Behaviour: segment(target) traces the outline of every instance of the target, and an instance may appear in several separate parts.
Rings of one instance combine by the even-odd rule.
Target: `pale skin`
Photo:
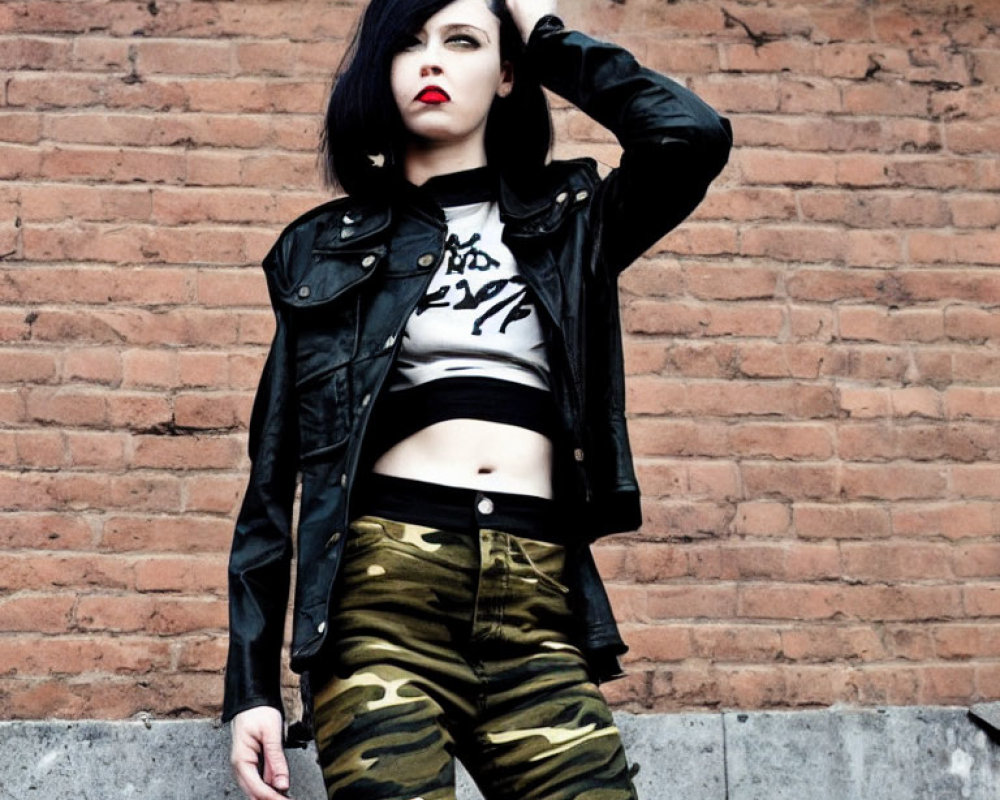
[[[408,180],[418,186],[433,176],[486,166],[485,136],[487,115],[494,99],[504,97],[512,90],[514,79],[509,63],[500,61],[499,22],[484,0],[456,0],[429,18],[410,46],[394,57],[391,74],[392,90],[411,139],[406,155],[405,172]],[[552,444],[547,436],[514,426],[473,419],[453,419],[429,426],[397,444],[376,462],[374,471],[406,478],[488,490],[551,497]],[[274,707],[260,706],[239,713],[232,721],[231,765],[239,787],[250,800],[282,800],[290,789],[289,772],[282,746],[282,714]],[[525,41],[542,15],[557,14],[558,0],[505,0],[518,29]],[[417,94],[428,85],[438,86],[449,95],[446,103],[428,104],[416,100]],[[263,753],[263,776],[258,773],[259,754]]]

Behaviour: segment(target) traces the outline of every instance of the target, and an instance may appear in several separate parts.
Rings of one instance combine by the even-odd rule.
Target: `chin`
[[[428,127],[423,127],[416,130],[411,129],[411,133],[417,145],[430,146],[448,144],[464,141],[469,136],[469,132],[457,132],[451,129],[446,128]]]

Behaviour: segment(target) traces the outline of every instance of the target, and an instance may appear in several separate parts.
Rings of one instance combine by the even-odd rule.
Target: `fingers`
[[[281,730],[270,727],[264,730],[265,782],[273,786],[279,791],[287,791],[289,787],[289,772],[282,745]]]
[[[239,786],[249,800],[286,800],[286,796],[280,793],[270,786],[263,780],[258,772],[257,762],[258,758],[256,752],[251,751],[249,759],[238,760],[234,757],[233,768],[236,779]]]
[[[289,784],[289,772],[282,746],[282,722],[280,712],[272,708],[260,707],[243,712],[234,719],[231,756],[231,764],[237,783],[249,800],[285,800]]]

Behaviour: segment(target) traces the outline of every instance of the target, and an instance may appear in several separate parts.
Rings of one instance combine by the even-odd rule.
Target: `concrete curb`
[[[705,714],[615,714],[631,763],[640,765],[636,781],[641,800],[906,800],[996,800],[1000,795],[1000,746],[961,708],[911,707],[895,708]],[[210,800],[243,797],[228,774],[228,729],[208,720],[112,722],[88,721],[0,722],[0,800]],[[313,749],[288,751],[296,800],[326,800]],[[481,800],[466,773],[459,769],[458,800]]]

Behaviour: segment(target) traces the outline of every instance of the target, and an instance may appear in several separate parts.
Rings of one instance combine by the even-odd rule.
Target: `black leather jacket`
[[[293,549],[292,512],[298,473],[301,477],[291,668],[301,673],[325,641],[332,589],[341,561],[363,439],[374,402],[396,356],[404,326],[444,253],[445,221],[440,208],[417,190],[378,204],[343,198],[319,206],[288,225],[263,261],[277,327],[252,410],[249,438],[252,471],[236,526],[229,567],[230,629],[223,721],[254,705],[281,707],[279,666]],[[680,84],[640,66],[626,50],[564,27],[555,16],[537,24],[528,42],[528,57],[541,82],[616,134],[624,150],[620,165],[602,180],[591,158],[550,162],[529,191],[501,181],[499,200],[505,240],[536,297],[548,344],[554,396],[561,414],[555,441],[554,488],[565,509],[564,535],[571,554],[567,576],[578,611],[580,643],[597,682],[622,676],[617,656],[626,651],[588,544],[604,534],[637,529],[642,517],[625,422],[622,346],[616,276],[693,210],[726,162],[731,145],[730,123]]]

